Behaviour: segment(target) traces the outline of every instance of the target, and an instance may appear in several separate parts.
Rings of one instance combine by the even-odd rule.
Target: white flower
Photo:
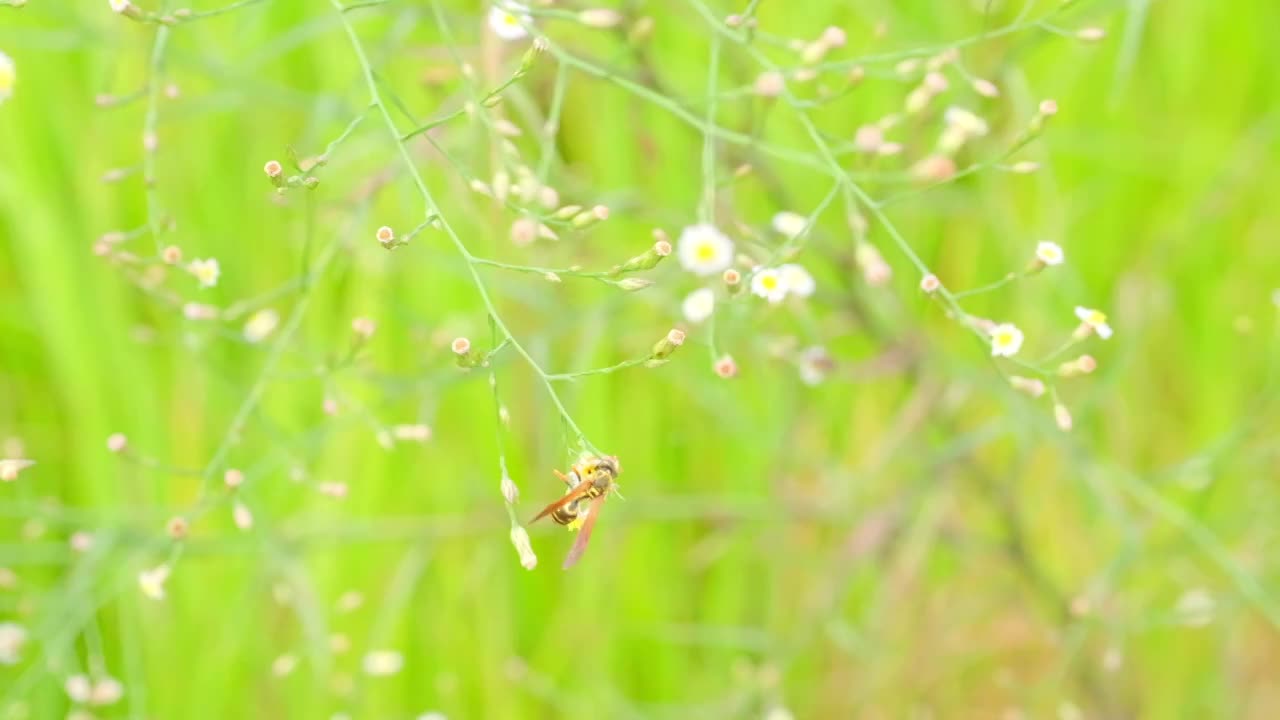
[[[27,640],[27,632],[22,626],[9,622],[0,623],[0,665],[15,665],[21,660],[21,652]]]
[[[152,599],[159,600],[165,598],[165,587],[170,571],[168,564],[161,564],[152,569],[142,571],[139,575],[138,580],[140,588],[144,595]]]
[[[83,704],[88,702],[92,693],[92,685],[88,677],[82,674],[77,674],[68,677],[64,684],[64,689],[72,702],[79,704]]]
[[[130,10],[131,4],[129,0],[109,0],[109,5],[113,12],[120,13],[124,13]]]
[[[0,51],[0,103],[2,103],[11,96],[16,80],[16,68],[14,63],[10,57],[4,53]]]
[[[752,293],[767,300],[771,303],[777,303],[785,298],[788,288],[779,270],[774,268],[756,270],[752,277],[751,288]]]
[[[1112,329],[1107,322],[1107,316],[1102,312],[1098,310],[1077,306],[1075,309],[1075,314],[1083,323],[1094,331],[1102,339],[1109,339],[1112,335]]]
[[[797,213],[788,211],[783,211],[774,215],[772,219],[772,226],[775,231],[790,239],[798,237],[806,228],[808,221],[806,217]]]
[[[0,482],[10,482],[16,480],[21,471],[34,465],[35,461],[27,459],[0,459]]]
[[[94,684],[89,699],[90,703],[97,706],[110,705],[116,703],[123,697],[124,691],[123,685],[116,678],[109,676],[104,676]]]
[[[816,285],[813,277],[806,269],[797,264],[785,264],[778,269],[787,293],[804,298],[811,296],[815,289]]]
[[[232,514],[235,525],[242,531],[247,531],[253,527],[253,518],[251,510],[241,502],[234,502]]]
[[[702,276],[720,273],[732,264],[734,247],[733,242],[716,228],[708,224],[699,224],[684,228],[678,240],[677,250],[680,263],[686,270]]]
[[[715,292],[709,288],[701,288],[689,294],[682,303],[682,313],[690,323],[699,323],[704,321],[713,313],[715,306]]]
[[[245,340],[251,343],[257,343],[269,336],[277,328],[279,321],[279,315],[275,310],[268,308],[257,311],[249,318],[244,327],[243,334]]]
[[[363,670],[368,675],[377,677],[393,675],[399,672],[403,666],[403,656],[399,652],[392,650],[377,650],[368,652],[363,659]]]
[[[219,263],[216,259],[210,258],[208,259],[196,259],[191,262],[188,269],[196,278],[202,287],[208,288],[216,286],[220,273]]]
[[[1062,248],[1056,243],[1049,241],[1043,241],[1037,244],[1036,253],[1037,259],[1045,265],[1054,266],[1062,264],[1065,258]]]
[[[1021,348],[1024,337],[1022,331],[1013,324],[1006,323],[997,325],[990,330],[990,334],[992,341],[992,356],[999,356],[1010,357],[1016,354]]]
[[[524,24],[531,23],[531,18],[525,11],[525,7],[509,2],[505,7],[493,6],[488,14],[488,22],[495,35],[504,40],[517,40],[525,37],[529,34]]]
[[[988,124],[981,117],[966,109],[954,106],[946,109],[944,113],[944,121],[947,126],[956,127],[963,131],[967,136],[984,136],[989,132]]]

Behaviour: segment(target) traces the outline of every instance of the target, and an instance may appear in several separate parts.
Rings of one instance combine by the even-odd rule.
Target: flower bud
[[[724,355],[713,363],[713,369],[716,374],[722,378],[729,379],[737,376],[738,372],[738,366],[732,357],[728,355]]]
[[[507,503],[514,505],[518,502],[519,496],[518,488],[512,479],[504,473],[500,485],[502,494]]]
[[[1046,390],[1044,382],[1038,379],[1034,379],[1017,376],[1010,376],[1010,383],[1015,390],[1022,392],[1034,398],[1042,396]]]
[[[631,258],[624,263],[615,267],[610,271],[610,275],[615,276],[625,273],[652,269],[665,257],[671,253],[672,249],[670,243],[664,240],[659,240],[646,252]]]
[[[482,355],[473,348],[471,342],[466,337],[459,337],[452,342],[451,348],[455,355],[458,366],[464,369],[471,369],[484,365],[486,361],[483,355]]]
[[[529,535],[523,526],[516,525],[511,528],[510,535],[511,541],[518,553],[521,565],[527,570],[531,570],[535,568],[537,564],[537,558],[531,546]]]
[[[1054,404],[1054,414],[1055,422],[1060,430],[1064,432],[1069,432],[1073,426],[1073,419],[1068,409],[1061,403]]]
[[[652,367],[665,363],[670,356],[676,349],[682,345],[686,338],[686,332],[677,328],[673,328],[661,339],[653,346],[651,354],[647,364]]]
[[[609,211],[607,207],[602,205],[597,205],[587,210],[584,210],[573,217],[570,224],[577,229],[584,229],[605,220],[609,217]]]
[[[640,291],[654,285],[653,281],[641,278],[632,277],[611,283],[623,290],[630,292]]]

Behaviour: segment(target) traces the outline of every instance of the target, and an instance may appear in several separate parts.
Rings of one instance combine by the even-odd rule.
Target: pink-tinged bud
[[[519,496],[519,492],[518,488],[512,479],[504,474],[500,484],[502,494],[507,503],[514,505],[518,502]]]
[[[225,486],[230,489],[235,489],[240,487],[244,482],[244,475],[241,470],[232,468],[225,471],[223,478]]]
[[[1035,398],[1042,396],[1046,392],[1046,387],[1043,381],[1019,376],[1011,376],[1010,379],[1011,386],[1016,390]]]
[[[729,379],[738,376],[738,366],[731,356],[725,355],[715,361],[713,368],[715,373],[722,378]]]
[[[326,496],[336,499],[345,499],[348,493],[348,488],[345,483],[335,482],[325,482],[317,485],[317,491]]]
[[[83,553],[92,549],[94,539],[92,534],[84,531],[77,531],[69,538],[69,543],[72,550],[79,553]]]
[[[912,168],[912,173],[917,180],[928,182],[943,182],[952,178],[957,170],[955,161],[947,155],[935,154],[922,159]]]
[[[1073,420],[1071,415],[1065,405],[1058,403],[1054,405],[1054,416],[1057,427],[1064,432],[1069,432],[1073,426]]]
[[[659,240],[654,244],[653,249],[654,253],[660,257],[666,257],[670,255],[672,251],[672,245],[666,240]]]
[[[127,437],[121,433],[114,433],[109,436],[106,442],[107,449],[113,453],[121,453],[127,448]]]
[[[454,353],[460,356],[465,355],[471,351],[471,343],[469,339],[465,337],[458,337],[452,341],[451,348]]]
[[[166,526],[166,530],[170,537],[176,540],[184,539],[187,536],[189,529],[188,521],[180,515],[169,520]]]
[[[510,231],[510,238],[513,243],[518,246],[525,246],[534,242],[538,235],[538,224],[536,220],[526,217],[516,220],[512,225]]]
[[[106,244],[117,244],[124,241],[126,237],[125,233],[118,231],[112,231],[103,234],[99,239],[99,242]]]
[[[647,363],[647,367],[656,367],[666,363],[671,354],[685,341],[685,333],[678,329],[673,329],[654,345]]]
[[[985,79],[977,78],[972,81],[972,87],[976,93],[983,97],[990,98],[998,97],[1000,93],[998,87],[990,81]]]
[[[1097,368],[1097,362],[1091,355],[1081,355],[1076,361],[1077,365],[1083,373],[1088,374],[1094,372]]]
[[[340,410],[340,406],[336,399],[329,397],[325,397],[322,402],[322,411],[329,416],[336,416]]]
[[[1106,31],[1099,27],[1086,27],[1076,31],[1076,37],[1081,40],[1087,42],[1094,42],[1102,40],[1106,36]]]
[[[1056,115],[1059,109],[1055,100],[1048,99],[1041,102],[1038,107],[1038,110],[1040,114],[1046,117]]]
[[[183,305],[183,313],[186,318],[190,320],[211,320],[217,318],[219,312],[217,308],[206,304],[196,303],[187,303]]]
[[[181,262],[182,256],[181,249],[176,246],[171,245],[164,248],[162,252],[162,259],[166,264],[175,265]]]
[[[725,25],[728,27],[736,29],[742,26],[743,22],[743,17],[740,15],[735,13],[727,16],[724,21]]]
[[[155,152],[158,148],[158,136],[153,132],[149,132],[143,135],[143,147],[146,152]]]
[[[178,98],[181,94],[180,87],[174,83],[170,83],[165,86],[164,91],[166,98],[173,100]],[[176,11],[174,15],[178,14]]]
[[[927,274],[922,279],[920,283],[920,287],[922,291],[928,294],[932,294],[938,290],[941,286],[939,278],[933,274]]]
[[[1020,174],[1029,174],[1038,171],[1040,167],[1039,163],[1032,161],[1022,161],[1015,163],[1009,168],[1012,172]]]
[[[942,73],[934,71],[927,74],[924,79],[923,86],[933,93],[941,93],[948,89],[949,83],[946,78]]]
[[[430,440],[432,435],[431,429],[428,425],[420,424],[407,424],[397,425],[392,428],[392,434],[396,440],[422,443]]]
[[[677,347],[683,344],[683,343],[686,338],[686,334],[684,331],[677,328],[672,328],[667,335],[667,341]]]
[[[738,286],[741,282],[742,278],[741,272],[734,268],[727,268],[722,275],[723,282],[730,287]]]
[[[847,41],[847,36],[844,30],[838,27],[830,26],[825,29],[820,37],[820,41],[829,47],[834,48],[843,47]]]
[[[754,89],[756,94],[762,97],[769,98],[777,98],[785,89],[785,79],[781,73],[774,71],[768,71],[758,76],[754,84]]]
[[[118,98],[110,94],[104,93],[96,95],[94,100],[96,105],[99,107],[110,107],[114,105],[118,102]]]
[[[242,503],[237,501],[233,506],[233,522],[241,531],[246,531],[252,528],[253,524],[253,516],[249,508]]]
[[[384,247],[391,247],[395,242],[396,238],[393,229],[387,226],[382,226],[376,231],[375,236],[376,240]]]
[[[281,176],[283,172],[283,168],[280,162],[275,160],[271,160],[264,164],[264,171],[267,176],[272,178],[276,178]]]
[[[367,341],[373,335],[376,330],[376,324],[373,320],[363,317],[358,317],[353,319],[351,326],[354,333],[360,338]]]
[[[624,19],[621,13],[611,9],[589,9],[583,10],[578,13],[578,19],[581,23],[590,27],[605,29],[615,27],[621,24]]]

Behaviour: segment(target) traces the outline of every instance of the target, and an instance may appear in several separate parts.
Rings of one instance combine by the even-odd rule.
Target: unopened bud
[[[225,486],[230,489],[235,489],[240,487],[244,481],[244,475],[242,471],[232,468],[225,471],[223,478]]]
[[[171,245],[164,248],[161,255],[163,262],[170,265],[175,265],[181,262],[182,256],[181,249],[176,246]]]
[[[171,538],[178,540],[183,539],[187,536],[189,528],[188,521],[180,515],[169,520],[166,527],[167,531]]]
[[[976,78],[971,83],[972,87],[976,93],[984,97],[991,98],[999,97],[999,89],[995,84],[988,80],[980,78]]]
[[[113,453],[121,453],[126,449],[128,441],[126,436],[121,433],[114,433],[108,437],[106,445],[109,451]]]
[[[519,492],[518,488],[512,479],[508,476],[504,474],[500,484],[502,494],[506,502],[513,505],[517,503],[519,498]]]
[[[1088,27],[1080,29],[1076,33],[1076,37],[1081,40],[1087,42],[1094,42],[1102,40],[1106,34],[1105,30],[1099,27]]]
[[[1032,161],[1020,161],[1009,167],[1010,171],[1020,174],[1029,174],[1038,171],[1040,167],[1039,163]]]
[[[375,236],[378,242],[385,248],[390,249],[396,244],[396,239],[395,234],[392,228],[388,226],[382,226],[376,231]]]
[[[926,275],[921,279],[920,286],[921,290],[927,294],[934,294],[941,286],[939,278],[935,275],[931,273]]]
[[[1054,414],[1055,422],[1059,429],[1064,432],[1069,432],[1073,426],[1073,419],[1067,407],[1059,402],[1054,405]]]
[[[1063,363],[1058,367],[1058,374],[1065,378],[1076,377],[1089,374],[1096,370],[1097,366],[1096,360],[1091,355],[1083,355],[1074,360]]]
[[[685,342],[686,335],[684,331],[677,328],[673,328],[661,339],[653,346],[650,358],[648,364],[651,367],[665,363],[672,353]]]
[[[581,212],[574,216],[571,221],[572,226],[578,229],[583,229],[605,220],[609,217],[609,209],[603,205],[596,205],[589,209]]]
[[[542,38],[536,38],[532,44],[522,57],[520,65],[516,73],[517,78],[527,74],[534,66],[541,54],[543,54],[547,48],[546,41]]]
[[[742,278],[741,272],[734,268],[727,268],[722,274],[723,282],[732,289],[737,287],[740,285]]]
[[[653,281],[636,277],[630,277],[613,283],[616,286],[623,290],[630,292],[639,291],[647,288],[653,285]]]
[[[374,321],[368,318],[362,317],[358,317],[352,320],[351,326],[353,331],[360,339],[367,340],[373,335],[376,330],[376,325]]]
[[[264,171],[270,180],[273,186],[280,188],[286,183],[283,175],[283,168],[280,162],[273,160],[269,160],[264,166]]]
[[[670,243],[664,240],[659,240],[646,252],[631,258],[624,263],[613,268],[610,273],[613,277],[626,273],[651,269],[660,263],[664,257],[670,255],[672,248]]]
[[[1024,393],[1034,398],[1042,396],[1046,390],[1046,387],[1042,380],[1015,376],[1011,376],[1010,379],[1011,386],[1016,390]]]
[[[713,363],[713,369],[716,374],[722,378],[729,379],[737,376],[738,372],[738,366],[732,357],[728,355],[724,355]]]
[[[452,341],[451,348],[455,355],[458,366],[464,369],[470,369],[478,367],[485,364],[485,358],[473,348],[471,342],[466,337],[459,337]]]
[[[578,14],[578,20],[583,24],[592,27],[605,29],[615,27],[622,23],[624,19],[620,12],[610,9],[598,8],[582,10]]]
[[[513,526],[510,532],[510,539],[519,556],[521,565],[527,570],[531,570],[535,568],[537,564],[537,558],[531,546],[529,535],[523,526]]]

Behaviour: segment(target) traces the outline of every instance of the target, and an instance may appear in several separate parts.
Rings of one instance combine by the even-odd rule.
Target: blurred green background
[[[379,225],[405,233],[423,221],[423,201],[368,90],[342,18],[353,26],[400,132],[451,112],[512,76],[530,39],[504,43],[487,30],[485,6],[392,1],[338,14],[328,3],[260,2],[167,29],[112,13],[105,1],[0,7],[0,49],[16,64],[17,83],[0,116],[0,456],[38,461],[0,489],[0,622],[21,628],[27,642],[0,671],[0,717],[69,717],[68,676],[120,679],[123,699],[82,711],[127,718],[551,718],[1271,718],[1280,712],[1280,581],[1275,390],[1280,64],[1276,2],[980,2],[760,3],[753,51],[707,22],[747,6],[630,2],[616,28],[584,27],[569,4],[541,7],[535,25],[553,44],[491,109],[457,117],[404,145],[450,225],[473,254],[529,266],[609,268],[699,219],[709,77],[716,78],[714,125],[734,134],[713,145],[716,222],[747,252],[768,253],[774,211],[814,212],[833,184],[800,111],[833,148],[901,105],[921,73],[901,80],[899,62],[958,47],[966,71],[1000,85],[1000,98],[978,98],[954,65],[943,97],[889,132],[905,152],[875,160],[844,152],[838,160],[885,209],[893,225],[949,289],[976,288],[1024,267],[1041,238],[1063,245],[1067,264],[963,301],[968,312],[1021,326],[1028,359],[1049,353],[1075,329],[1074,305],[1106,309],[1117,335],[1083,342],[1099,371],[1057,384],[1076,428],[1059,432],[1047,401],[1014,393],[988,351],[917,289],[920,276],[873,213],[867,237],[895,271],[887,286],[869,286],[858,271],[843,196],[822,214],[798,258],[818,279],[814,297],[773,307],[753,297],[721,305],[713,331],[683,323],[679,302],[698,282],[671,258],[644,275],[657,285],[635,294],[589,280],[478,268],[505,324],[546,372],[572,372],[640,358],[674,325],[690,333],[669,364],[555,383],[567,411],[594,445],[620,457],[625,471],[580,565],[559,570],[572,538],[558,527],[531,526],[537,569],[520,567],[499,488],[499,436],[525,520],[563,491],[551,468],[566,468],[576,449],[537,373],[508,347],[491,362],[510,426],[499,430],[487,370],[460,371],[447,346],[458,335],[489,349],[491,328],[467,267],[444,231],[429,227],[392,253],[373,241]],[[515,159],[545,173],[563,203],[609,206],[607,222],[523,247],[508,238],[519,213],[467,188]],[[992,128],[958,158],[983,169],[916,195],[906,169],[930,151],[944,106],[979,111]],[[791,101],[753,96],[758,57],[798,69],[785,38],[815,39],[830,24],[849,35]],[[320,185],[277,195],[261,172],[266,160],[318,156],[358,116],[364,118],[315,173]],[[223,274],[214,289],[155,259],[171,243],[189,258],[217,257]],[[825,345],[835,365],[817,387],[800,382],[797,350]],[[1040,137],[1003,160],[1045,97],[1059,104]],[[263,342],[246,342],[241,327],[257,308],[279,312],[280,326]],[[163,601],[142,595],[137,574],[167,561],[173,569]],[[402,653],[403,670],[383,676],[362,666],[375,650]],[[429,424],[429,442],[384,441],[396,424]],[[725,381],[710,370],[719,353],[732,353],[742,372]],[[219,321],[184,318],[189,301],[221,309]],[[505,151],[492,126],[499,118],[523,130]],[[378,323],[368,344],[353,340],[354,317]],[[254,514],[249,532],[232,524],[233,499]],[[1005,171],[987,162],[1038,161],[1031,175]],[[165,533],[174,516],[190,523],[185,541]],[[228,467],[245,473],[234,494],[220,480]],[[1084,26],[1108,31],[1092,44],[1071,35]],[[128,436],[125,453],[106,450],[112,432]]]

